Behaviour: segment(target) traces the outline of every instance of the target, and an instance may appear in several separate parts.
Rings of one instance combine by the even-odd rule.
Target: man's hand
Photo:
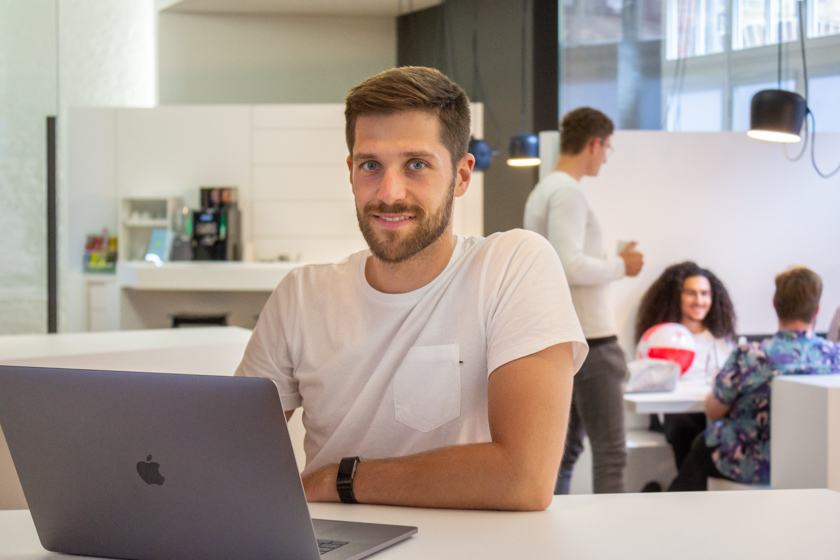
[[[339,498],[336,487],[336,483],[338,472],[338,464],[330,464],[304,477],[302,481],[307,501],[312,502],[339,502]]]
[[[711,420],[717,420],[726,416],[730,409],[730,405],[723,404],[715,398],[714,394],[710,392],[706,397],[705,402],[705,415]]]
[[[644,260],[642,253],[636,250],[637,242],[631,241],[626,246],[619,254],[619,255],[624,261],[626,276],[633,277],[638,275],[642,269]]]

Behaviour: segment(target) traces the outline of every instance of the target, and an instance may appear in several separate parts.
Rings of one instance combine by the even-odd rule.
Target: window
[[[622,14],[623,0],[563,0],[563,44],[571,47],[586,45],[593,45],[619,42],[622,37]]]
[[[742,131],[748,129],[751,98],[760,89],[778,87],[778,43],[782,40],[781,88],[805,93],[799,48],[799,8],[804,8],[803,20],[805,29],[810,93],[809,104],[816,118],[818,131],[840,131],[840,115],[835,106],[840,93],[840,0],[637,0],[633,2],[605,0],[564,0],[561,15],[566,35],[561,43],[560,102],[562,113],[584,103],[605,110],[620,128],[664,129],[686,131],[731,130]]]
[[[712,54],[724,51],[727,31],[727,0],[668,0],[666,39],[667,59],[672,60],[682,58]]]
[[[815,0],[811,2],[812,8],[812,16],[809,27],[808,37],[821,37],[840,34],[840,1],[836,0]]]

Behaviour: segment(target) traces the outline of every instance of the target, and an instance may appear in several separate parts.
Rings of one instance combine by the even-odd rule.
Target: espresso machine
[[[241,227],[240,212],[238,208],[238,190],[234,187],[201,187],[200,192],[200,209],[193,212],[192,229],[192,260],[229,260],[236,261],[241,260]]]

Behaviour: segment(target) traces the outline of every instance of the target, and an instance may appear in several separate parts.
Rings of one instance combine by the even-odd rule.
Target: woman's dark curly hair
[[[695,276],[703,276],[710,282],[712,293],[712,303],[703,323],[714,337],[731,339],[735,339],[736,316],[731,299],[723,283],[710,271],[699,266],[695,262],[687,261],[667,267],[647,290],[642,299],[636,320],[636,340],[639,340],[646,330],[656,324],[664,322],[681,322],[681,293],[685,279]]]

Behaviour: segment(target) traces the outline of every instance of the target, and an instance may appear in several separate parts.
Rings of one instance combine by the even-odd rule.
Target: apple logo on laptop
[[[165,481],[165,478],[159,471],[160,464],[156,462],[152,462],[152,455],[148,455],[145,462],[143,461],[138,462],[136,466],[137,471],[142,480],[147,484],[152,485],[163,485]]]

